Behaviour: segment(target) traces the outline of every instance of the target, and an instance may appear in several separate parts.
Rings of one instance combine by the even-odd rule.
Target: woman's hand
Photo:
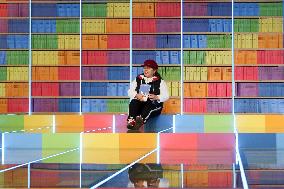
[[[148,96],[151,101],[158,100],[159,100],[159,97],[158,96],[153,94],[149,94]]]
[[[140,101],[143,101],[143,97],[145,97],[141,94],[136,94],[135,98]]]

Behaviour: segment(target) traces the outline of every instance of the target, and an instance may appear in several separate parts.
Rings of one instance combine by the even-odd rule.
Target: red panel
[[[85,133],[87,131],[99,133],[112,133],[113,117],[113,115],[107,114],[105,115],[84,115],[84,129]]]
[[[209,172],[208,175],[208,187],[224,188],[228,188],[232,187],[232,172]]]
[[[189,133],[187,134],[183,133],[177,134],[172,134],[166,133],[168,134],[161,134],[160,137],[160,157],[161,163],[180,163],[189,164],[196,163],[197,161],[197,151],[196,153],[197,145],[197,136],[198,135]]]

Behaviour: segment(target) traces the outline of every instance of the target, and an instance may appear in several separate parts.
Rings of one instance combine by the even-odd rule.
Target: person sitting
[[[129,112],[127,120],[127,128],[137,130],[146,123],[149,118],[160,115],[163,107],[163,102],[169,99],[169,95],[167,85],[158,72],[158,67],[157,63],[153,60],[146,60],[143,65],[141,65],[144,69],[143,74],[139,74],[136,79],[131,82],[130,87],[128,91],[128,96],[130,97]]]

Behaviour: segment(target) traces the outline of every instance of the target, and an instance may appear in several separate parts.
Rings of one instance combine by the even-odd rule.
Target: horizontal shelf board
[[[232,99],[232,97],[184,97],[184,99]]]
[[[80,67],[80,65],[32,65],[32,67]]]
[[[112,67],[121,66],[128,67],[131,65],[129,64],[82,64],[82,67]]]
[[[37,99],[41,99],[52,98],[57,99],[61,98],[65,99],[74,98],[80,98],[80,96],[33,96],[30,98]]]
[[[262,67],[275,67],[276,65],[276,67],[280,66],[284,66],[284,64],[234,64],[235,67],[242,67],[246,66],[255,67],[261,66]]]
[[[272,82],[279,83],[277,82],[281,83],[284,82],[284,80],[235,80],[235,82],[242,83],[246,83],[250,82],[257,83],[263,83],[261,82],[266,83],[274,83]]]
[[[232,67],[232,64],[183,64],[184,67]]]
[[[29,81],[27,80],[24,81],[18,80],[9,81],[5,80],[7,81],[0,80],[0,83],[29,83]]]
[[[278,97],[233,97],[236,99],[284,99],[284,97],[282,96]]]
[[[0,97],[0,99],[29,99],[28,95],[27,97],[18,97],[14,96],[16,97]]]
[[[29,65],[12,65],[0,64],[0,67],[29,67]]]
[[[212,80],[206,80],[202,81],[188,80],[184,80],[184,83],[230,83],[233,81],[228,81],[216,80],[218,81]]]
[[[82,96],[82,98],[87,99],[98,99],[96,98],[101,99],[121,99],[121,98],[125,99],[129,99],[129,97],[127,96]]]

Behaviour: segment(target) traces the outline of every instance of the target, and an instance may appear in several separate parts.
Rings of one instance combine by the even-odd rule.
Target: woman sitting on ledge
[[[157,71],[158,67],[157,63],[153,60],[146,60],[143,65],[141,65],[144,69],[144,73],[137,76],[135,80],[131,82],[130,87],[128,91],[128,96],[130,97],[129,112],[127,123],[127,129],[133,129],[137,130],[146,123],[149,118],[160,115],[163,107],[163,102],[169,99],[168,89],[165,82]]]

